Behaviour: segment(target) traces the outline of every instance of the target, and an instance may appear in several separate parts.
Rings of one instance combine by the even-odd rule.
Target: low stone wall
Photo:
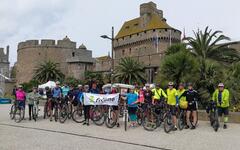
[[[229,117],[229,122],[232,123],[240,123],[240,112],[230,112]],[[202,110],[199,110],[198,113],[199,120],[208,121],[209,121],[208,114],[207,115],[206,111]]]

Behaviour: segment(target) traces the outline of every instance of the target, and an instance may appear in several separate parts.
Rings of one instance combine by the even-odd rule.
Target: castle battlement
[[[46,47],[46,46],[49,47],[63,48],[76,49],[76,42],[71,41],[69,38],[66,37],[62,40],[57,40],[57,44],[55,40],[51,39],[34,40],[29,40],[22,42],[21,41],[18,45],[18,50],[27,48],[31,48]]]

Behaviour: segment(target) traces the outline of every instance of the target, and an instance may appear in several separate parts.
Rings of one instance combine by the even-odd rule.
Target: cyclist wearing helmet
[[[160,102],[160,99],[164,97],[165,98],[167,98],[167,96],[165,92],[160,88],[160,84],[157,84],[155,88],[153,89],[152,90],[153,95],[152,100],[152,104],[155,104],[156,102]]]
[[[37,91],[37,89],[38,88],[34,87],[31,93],[27,94],[27,97],[26,98],[28,103],[29,111],[29,120],[31,120],[33,112],[34,101],[38,102],[37,103],[38,106],[39,100],[41,96]],[[37,118],[32,118],[35,119]]]
[[[174,83],[173,82],[169,82],[168,84],[167,95],[167,103],[170,107],[171,113],[173,117],[173,119],[174,129],[172,130],[176,131],[177,129],[177,120],[176,116],[177,110],[176,106],[178,105],[178,98],[177,91],[174,87]]]
[[[229,106],[229,92],[228,90],[224,88],[224,84],[223,83],[219,83],[218,87],[213,94],[212,99],[215,103],[216,102],[218,109],[219,121],[222,116],[223,113],[224,115],[224,124],[223,128],[226,129],[227,127],[228,118],[229,112],[228,108]]]
[[[186,90],[185,91],[184,84],[182,83],[180,83],[178,87],[177,93],[178,97],[181,97],[181,100],[180,98],[179,100],[179,104],[181,109],[183,109],[187,108],[187,104],[186,107],[184,104],[188,103],[186,101],[186,97],[182,97],[181,96]]]
[[[60,83],[58,80],[56,83],[56,87],[53,88],[52,93],[53,100],[52,103],[52,108],[54,108],[57,104],[58,106],[58,104],[62,97],[62,91],[60,87]],[[50,121],[52,120],[52,114],[51,112]]]
[[[191,128],[191,129],[195,129],[196,128],[195,126],[197,122],[197,101],[199,100],[199,96],[197,91],[193,90],[193,86],[192,83],[188,83],[188,90],[187,90],[178,98],[181,99],[182,97],[186,97],[187,103],[188,101],[187,114],[187,124],[185,128],[186,129],[190,128],[189,127],[190,121],[190,115],[192,111],[193,122],[193,124]]]
[[[19,104],[17,105],[24,108],[23,117],[24,119],[25,117],[25,108],[26,94],[23,89],[23,86],[21,85],[19,85],[17,90],[16,93],[16,104]]]

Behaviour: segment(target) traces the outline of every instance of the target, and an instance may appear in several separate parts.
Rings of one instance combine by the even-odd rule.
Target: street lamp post
[[[114,27],[112,27],[112,37],[110,38],[109,36],[105,35],[99,36],[102,38],[111,40],[111,47],[112,45],[111,50],[111,71],[110,69],[111,73],[111,84],[113,81],[113,77],[114,63],[113,50],[114,52]]]

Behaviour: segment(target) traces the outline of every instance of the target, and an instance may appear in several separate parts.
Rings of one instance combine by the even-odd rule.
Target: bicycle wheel
[[[124,127],[125,131],[127,131],[128,121],[128,112],[126,112],[128,111],[124,112]]]
[[[185,125],[185,117],[184,113],[186,112],[182,111],[181,111],[179,115],[178,122],[178,126],[179,130],[183,130],[183,129]]]
[[[210,125],[213,127],[214,121],[214,112],[211,110],[209,114]]]
[[[15,105],[12,105],[10,111],[9,116],[10,114],[10,118],[11,120],[15,118],[14,117]]]
[[[136,113],[137,115],[137,121],[138,125],[142,125],[143,121],[143,113],[138,109]]]
[[[110,112],[106,114],[105,119],[105,124],[108,128],[112,128],[116,125],[117,121],[117,116],[114,110],[110,110]]]
[[[63,123],[67,120],[68,116],[68,107],[67,109],[68,106],[67,105],[63,105],[59,112],[59,119],[60,123]]]
[[[158,122],[159,122],[158,118],[156,114],[152,112],[150,112],[150,113],[144,116],[143,118],[143,122],[142,124],[145,130],[150,131],[154,131],[158,126]]]
[[[46,119],[47,113],[47,105],[45,103],[44,108],[44,112],[43,119]]]
[[[95,124],[99,126],[103,125],[105,120],[104,114],[102,110],[98,107],[94,107],[93,110],[92,114],[93,112],[92,120],[94,123]]]
[[[15,110],[14,119],[16,123],[20,123],[23,119],[23,109],[19,108],[20,109]]]
[[[214,116],[213,127],[215,132],[217,132],[219,128],[220,124],[219,126],[218,113],[217,111],[214,112]]]
[[[74,120],[76,123],[80,123],[84,122],[84,115],[82,114],[84,114],[82,109],[78,109],[74,111],[72,115],[73,122]]]
[[[33,120],[36,121],[37,115],[37,110],[35,109],[37,109],[34,105],[33,110]]]
[[[170,112],[168,112],[165,117],[164,120],[164,130],[167,134],[168,133],[172,130],[174,126],[173,127],[172,116]]]
[[[58,110],[57,105],[54,111],[54,119],[56,123],[58,119]]]

